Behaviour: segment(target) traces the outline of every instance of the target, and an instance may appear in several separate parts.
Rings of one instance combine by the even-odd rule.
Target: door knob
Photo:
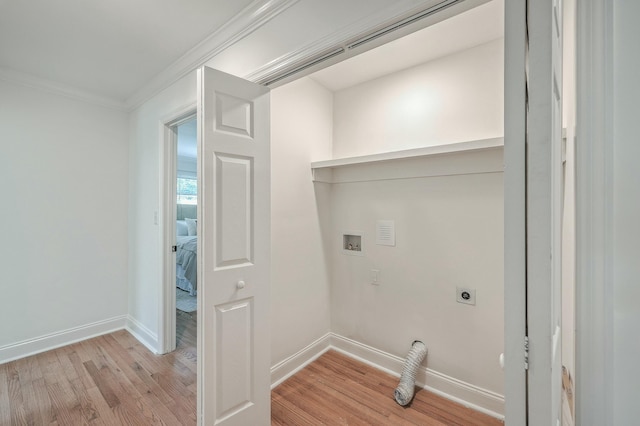
[[[236,287],[238,289],[243,289],[245,286],[245,282],[241,280],[237,282]]]

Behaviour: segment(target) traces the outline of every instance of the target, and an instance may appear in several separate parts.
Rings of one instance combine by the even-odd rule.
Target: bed
[[[191,296],[196,296],[197,292],[197,246],[196,223],[195,219],[185,219],[183,220],[177,220],[176,227],[176,244],[177,248],[176,255],[176,286],[181,289],[188,292]]]

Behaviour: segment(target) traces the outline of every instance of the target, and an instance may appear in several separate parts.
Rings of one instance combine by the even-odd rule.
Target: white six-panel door
[[[198,156],[199,160],[198,239],[198,368],[199,372],[198,397],[199,423],[205,425],[270,425],[270,343],[269,320],[270,257],[270,140],[269,90],[264,87],[203,66],[198,72]]]

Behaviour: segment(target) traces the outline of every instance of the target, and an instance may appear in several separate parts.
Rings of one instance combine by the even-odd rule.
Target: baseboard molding
[[[504,419],[504,396],[470,384],[430,369],[421,367],[416,378],[416,383],[425,389],[486,414],[499,419]],[[404,359],[339,335],[331,333],[331,348],[374,367],[387,372],[397,377],[401,374],[404,363]]]
[[[54,349],[101,335],[124,329],[127,321],[127,316],[123,315],[108,319],[33,338],[0,347],[0,364],[8,362]]]
[[[132,316],[128,315],[126,318],[126,324],[124,328],[131,334],[141,343],[154,354],[160,354],[159,347],[158,336]]]
[[[296,353],[274,365],[271,369],[271,390],[278,385],[312,362],[320,356],[330,349],[331,332],[323,336]]]

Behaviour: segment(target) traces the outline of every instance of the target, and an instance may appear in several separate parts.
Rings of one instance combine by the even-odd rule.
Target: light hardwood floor
[[[329,351],[298,373],[281,384],[272,391],[272,425],[404,425],[439,426],[503,425],[501,421],[463,406],[424,390],[418,390],[410,406],[402,407],[396,403],[393,394],[398,382],[397,378],[334,351]]]
[[[153,425],[157,424],[174,425],[196,425],[196,372],[195,315],[178,315],[178,348],[172,354],[155,356],[127,332],[123,330],[8,363],[0,365],[0,425]]]
[[[120,331],[12,362],[0,365],[0,425],[155,425],[196,425],[196,314],[177,313],[177,351],[167,355],[155,356],[126,331]],[[398,379],[335,352],[330,351],[272,391],[272,425],[500,425],[499,421],[422,390],[418,391],[410,407],[404,408],[394,403],[393,392]]]

